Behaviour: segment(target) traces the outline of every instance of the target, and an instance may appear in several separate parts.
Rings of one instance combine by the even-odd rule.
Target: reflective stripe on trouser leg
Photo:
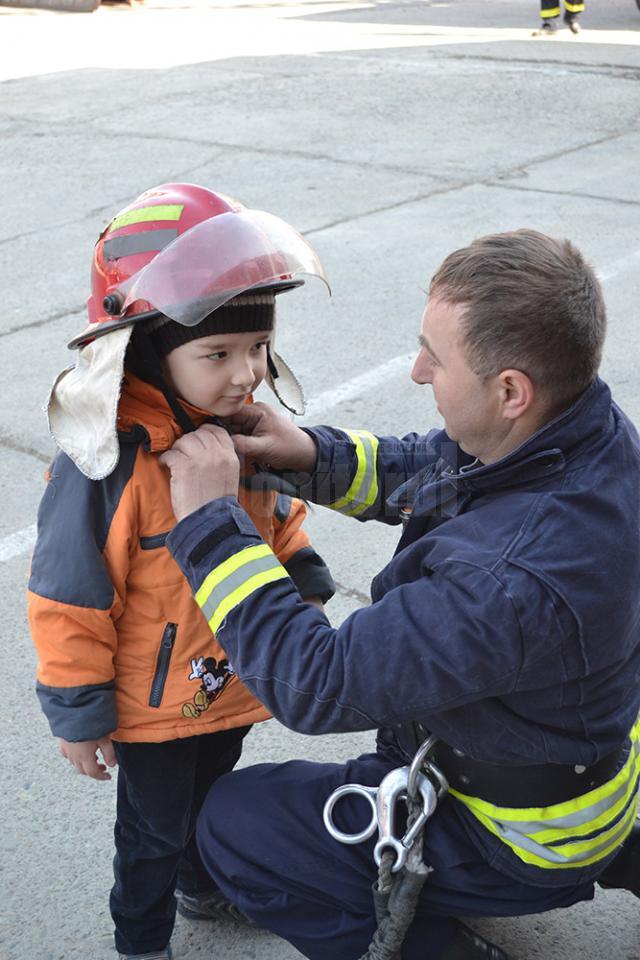
[[[259,588],[278,580],[288,578],[288,573],[279,562],[268,545],[264,543],[246,548],[233,555],[210,572],[195,595],[195,599],[205,615],[211,629],[215,633],[229,612]]]
[[[365,511],[376,504],[379,494],[377,475],[377,462],[378,438],[370,432],[358,430],[354,431],[348,430],[346,432],[356,448],[357,468],[353,481],[344,497],[328,505],[332,509],[349,516],[355,516]]]
[[[550,19],[560,16],[560,7],[559,0],[541,0],[540,15],[542,19]]]
[[[541,868],[562,869],[588,866],[612,854],[631,831],[636,815],[640,774],[640,720],[630,732],[631,743],[629,755],[621,770],[608,782],[572,800],[546,807],[530,808],[502,808],[451,789],[450,793],[459,799],[489,831],[500,838],[524,862]]]
[[[565,0],[565,10],[567,13],[576,15],[583,12],[585,8],[584,2],[568,2],[568,0]]]

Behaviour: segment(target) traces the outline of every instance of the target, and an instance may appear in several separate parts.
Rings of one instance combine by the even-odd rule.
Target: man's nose
[[[416,356],[412,370],[411,377],[414,382],[421,385],[432,383],[432,364],[425,350],[421,349]]]

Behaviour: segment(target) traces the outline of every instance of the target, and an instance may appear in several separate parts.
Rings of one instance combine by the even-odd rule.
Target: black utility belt
[[[588,767],[577,765],[546,764],[519,766],[505,766],[475,760],[462,754],[439,740],[429,758],[440,769],[447,779],[450,787],[461,793],[484,800],[494,805],[504,807],[544,807],[570,800],[582,795],[602,785],[611,779],[621,767],[629,751],[628,743]]]

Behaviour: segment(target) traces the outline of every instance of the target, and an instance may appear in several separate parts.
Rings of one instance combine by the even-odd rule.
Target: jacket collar
[[[160,453],[170,448],[183,432],[163,394],[157,388],[127,371],[124,379],[118,412],[117,425],[118,431],[127,433],[139,426],[143,427],[149,437],[147,446],[150,452]],[[210,413],[194,406],[183,400],[179,400],[196,427],[206,422],[217,422]],[[247,402],[252,402],[251,396]]]
[[[612,418],[610,389],[597,377],[572,406],[546,424],[517,448],[501,459],[489,464],[477,464],[443,433],[440,445],[440,458],[447,466],[436,482],[440,489],[434,490],[434,483],[427,476],[417,492],[413,504],[413,514],[421,514],[434,511],[434,496],[440,511],[450,514],[458,512],[466,494],[471,495],[490,489],[494,490],[550,478],[564,470],[567,463],[579,456],[607,430]]]

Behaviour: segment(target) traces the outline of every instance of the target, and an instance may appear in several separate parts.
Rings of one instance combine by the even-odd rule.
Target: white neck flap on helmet
[[[76,365],[61,372],[54,382],[45,406],[51,436],[59,448],[65,452],[84,475],[93,480],[103,479],[115,469],[119,458],[119,444],[116,426],[126,350],[133,327],[128,326],[116,330],[87,344],[79,351]]]

